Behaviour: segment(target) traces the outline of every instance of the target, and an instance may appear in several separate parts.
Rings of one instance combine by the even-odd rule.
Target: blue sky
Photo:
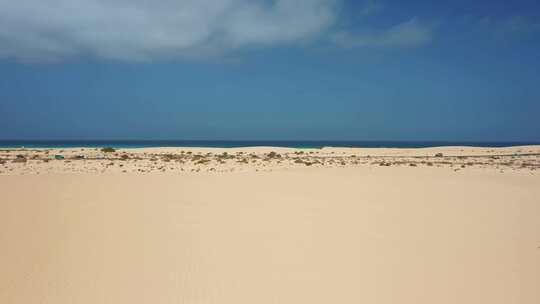
[[[49,1],[27,0],[14,1],[0,0],[0,139],[277,139],[514,141],[540,141],[540,5],[534,1],[402,1],[282,0],[278,1],[206,0],[163,1],[159,6],[143,0],[53,0]]]

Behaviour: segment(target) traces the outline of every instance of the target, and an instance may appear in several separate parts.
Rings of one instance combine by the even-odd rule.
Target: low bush
[[[273,151],[267,154],[268,159],[269,158],[281,158],[281,155],[276,153],[276,152]]]
[[[199,155],[195,155],[192,157],[192,161],[195,161],[193,162],[200,160],[204,158],[203,156]]]

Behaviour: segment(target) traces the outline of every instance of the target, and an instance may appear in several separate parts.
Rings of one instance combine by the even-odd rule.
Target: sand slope
[[[0,175],[0,303],[369,303],[532,303],[540,303],[540,176],[526,171],[505,172],[472,170],[459,172],[427,167],[414,168],[366,166],[355,168],[308,168],[288,171],[217,174],[84,174]]]

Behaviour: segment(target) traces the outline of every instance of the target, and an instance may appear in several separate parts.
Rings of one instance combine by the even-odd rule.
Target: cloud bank
[[[143,60],[166,57],[193,56],[249,46],[270,45],[292,43],[312,37],[330,26],[336,17],[335,0],[166,0],[160,1],[138,0],[0,0],[0,57],[9,57],[21,60],[52,60],[83,54],[102,58],[128,60]]]
[[[386,30],[367,30],[359,34],[345,30],[335,34],[341,0],[109,0],[0,0],[0,59],[10,59],[25,62],[56,62],[71,58],[88,57],[109,60],[134,61],[152,61],[156,60],[205,58],[244,48],[292,45],[320,39],[339,47],[411,47],[423,44],[431,39],[431,32],[413,19]],[[381,11],[382,5],[376,0],[366,1],[359,15],[365,15]]]

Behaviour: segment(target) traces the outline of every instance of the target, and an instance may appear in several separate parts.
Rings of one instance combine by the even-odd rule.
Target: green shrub
[[[193,162],[203,159],[204,157],[200,155],[194,155],[192,158],[192,160]]]
[[[267,154],[267,159],[276,159],[274,158],[280,159],[282,156],[279,154],[273,151]]]
[[[108,153],[116,152],[116,150],[114,148],[110,147],[105,147],[101,149],[101,152]]]

